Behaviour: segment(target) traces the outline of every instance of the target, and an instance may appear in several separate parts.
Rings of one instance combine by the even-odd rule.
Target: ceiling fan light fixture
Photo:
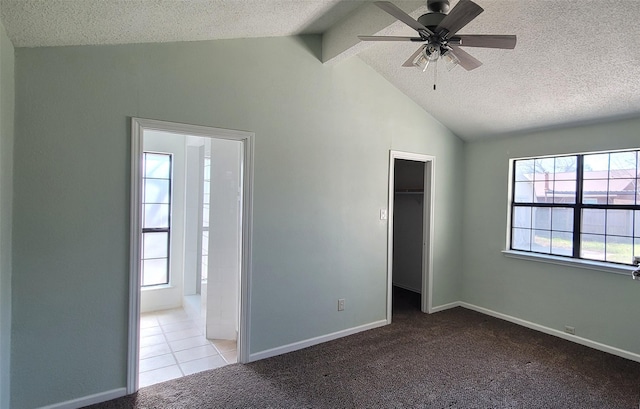
[[[428,67],[431,60],[427,57],[425,56],[424,52],[422,52],[414,59],[413,64],[414,66],[422,71],[426,71]]]
[[[427,46],[422,51],[414,60],[412,64],[422,71],[425,72],[429,66],[431,62],[437,61],[440,57],[440,51],[439,47]]]
[[[442,56],[444,60],[447,70],[450,71],[458,65],[459,65],[460,61],[450,50],[447,50]]]

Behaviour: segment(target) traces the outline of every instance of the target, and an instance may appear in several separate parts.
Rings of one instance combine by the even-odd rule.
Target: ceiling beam
[[[357,35],[390,35],[400,27],[407,27],[371,2],[367,3],[357,9],[345,18],[333,26],[323,34],[322,45],[322,63],[334,63],[356,54],[373,44],[369,42],[363,42],[358,39]],[[407,0],[391,1],[409,15],[416,18],[427,12],[426,1]]]

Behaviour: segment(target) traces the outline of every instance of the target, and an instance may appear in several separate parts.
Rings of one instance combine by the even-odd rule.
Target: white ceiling
[[[411,43],[358,43],[355,34],[412,35],[414,31],[400,23],[391,24],[393,19],[366,0],[0,0],[3,24],[16,47],[183,41],[214,39],[283,36],[305,33],[324,33],[325,51],[334,46],[342,57],[355,54],[463,139],[471,140],[530,130],[625,117],[640,116],[640,51],[640,0],[473,0],[486,10],[459,33],[466,34],[517,34],[518,42],[515,50],[465,48],[485,64],[470,73],[459,67],[449,72],[441,65],[438,69],[437,89],[433,91],[433,71],[424,72],[400,66],[419,46]],[[423,2],[392,0],[416,18],[426,10]],[[453,7],[458,0],[450,0]]]

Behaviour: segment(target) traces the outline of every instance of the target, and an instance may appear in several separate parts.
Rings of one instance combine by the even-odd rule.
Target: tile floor
[[[237,362],[236,341],[220,340],[209,340],[204,337],[204,320],[197,314],[189,314],[190,308],[183,308],[141,314],[139,378],[139,386],[144,387],[198,372],[216,368]]]

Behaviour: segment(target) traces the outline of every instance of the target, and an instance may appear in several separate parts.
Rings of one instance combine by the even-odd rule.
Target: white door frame
[[[390,150],[389,171],[388,214],[388,241],[387,258],[388,262],[387,269],[387,323],[391,324],[392,318],[393,257],[393,226],[394,220],[395,160],[400,159],[421,162],[425,163],[424,183],[423,218],[422,272],[421,305],[421,310],[428,313],[432,313],[433,265],[434,222],[435,166],[436,158],[433,156],[421,154]]]
[[[135,393],[138,389],[140,303],[140,271],[141,191],[141,171],[143,147],[143,131],[154,130],[186,135],[239,141],[243,143],[243,162],[242,241],[242,259],[240,275],[240,294],[238,352],[238,362],[243,363],[248,361],[250,341],[250,323],[251,261],[254,158],[254,133],[248,132],[138,118],[131,118],[131,182],[130,235],[130,272],[128,362],[127,367],[127,394]]]

